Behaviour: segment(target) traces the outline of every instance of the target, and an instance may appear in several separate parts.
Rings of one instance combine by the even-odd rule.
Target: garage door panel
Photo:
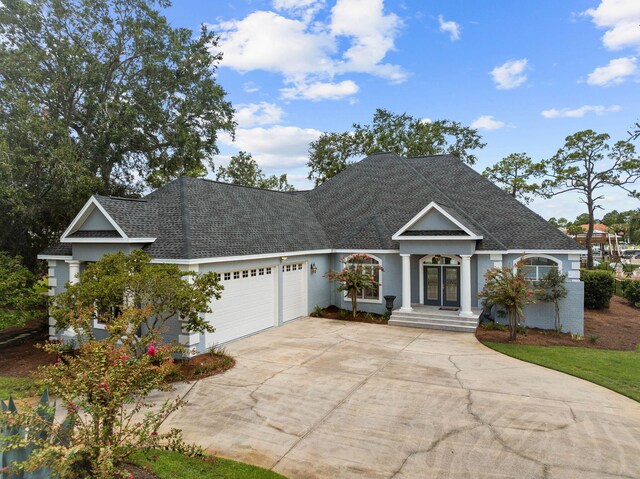
[[[306,263],[297,263],[295,264],[288,264],[282,267],[281,271],[283,275],[283,323],[299,317],[307,315],[307,267]]]
[[[224,287],[221,299],[212,301],[211,305],[212,313],[206,317],[216,330],[212,335],[208,335],[207,346],[224,343],[271,327],[276,324],[276,292],[277,282],[276,267],[269,268],[252,268],[247,270],[233,271],[227,274],[221,272],[221,283]]]

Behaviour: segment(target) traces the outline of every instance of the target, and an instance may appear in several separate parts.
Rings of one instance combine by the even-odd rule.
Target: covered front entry
[[[432,306],[453,307],[460,307],[460,278],[458,266],[449,266],[431,265],[429,266],[423,266],[424,288],[423,294],[424,296],[423,304]]]

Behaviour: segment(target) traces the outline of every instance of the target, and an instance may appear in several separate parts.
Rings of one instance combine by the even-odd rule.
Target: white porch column
[[[81,262],[78,260],[66,260],[66,262],[69,266],[69,282],[72,284],[76,284],[79,282],[80,264]]]
[[[402,305],[399,311],[405,312],[409,312],[413,311],[411,304],[411,286],[410,263],[410,254],[401,254],[402,260]]]
[[[461,302],[461,306],[459,316],[464,317],[473,317],[474,315],[471,309],[471,270],[470,263],[471,255],[460,255],[461,259],[461,265],[460,269],[461,279],[461,294],[460,298]]]

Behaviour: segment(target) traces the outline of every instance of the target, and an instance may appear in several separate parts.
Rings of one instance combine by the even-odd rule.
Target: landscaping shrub
[[[608,308],[610,300],[613,295],[615,286],[615,280],[612,272],[601,270],[587,270],[583,269],[580,274],[580,278],[584,283],[584,304],[587,309],[599,309]]]
[[[640,281],[624,280],[622,284],[623,297],[628,300],[637,307],[640,307]]]

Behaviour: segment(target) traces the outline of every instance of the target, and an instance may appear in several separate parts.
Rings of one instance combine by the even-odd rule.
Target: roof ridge
[[[299,193],[297,190],[293,191],[286,191],[274,190],[270,189],[238,184],[224,182],[207,178],[202,178],[186,176],[180,176],[179,179],[186,178],[184,179],[203,181],[210,183],[218,184],[228,186],[242,188],[251,189],[261,191],[276,193],[286,194]]]
[[[446,206],[455,210],[459,213],[461,213],[466,219],[470,221],[485,234],[488,236],[503,248],[506,249],[506,246],[483,227],[474,220],[466,215],[457,205],[442,189],[429,179],[421,172],[407,161],[408,158],[400,157],[403,163],[419,175],[432,187],[439,193],[451,204]],[[462,164],[461,160],[455,158]],[[437,204],[438,202],[432,199]]]
[[[93,196],[97,198],[106,198],[114,200],[126,201],[139,202],[146,202],[149,201],[145,198],[133,198],[123,197],[108,195],[102,195],[94,194]]]

